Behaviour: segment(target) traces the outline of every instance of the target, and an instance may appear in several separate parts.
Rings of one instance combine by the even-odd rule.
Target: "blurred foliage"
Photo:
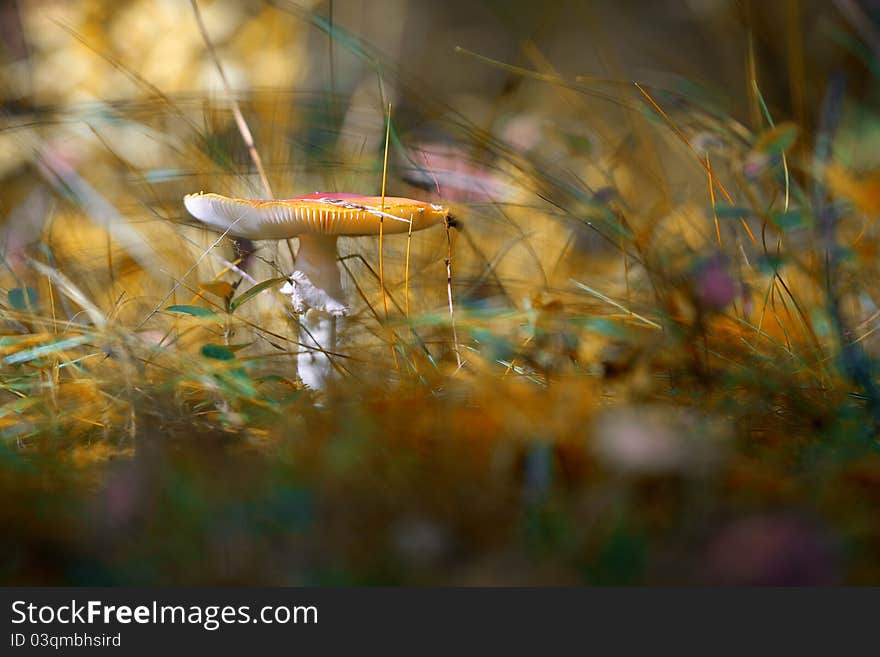
[[[879,15],[858,1],[549,3],[451,2],[197,2],[208,38],[202,38],[191,4],[182,0],[22,1],[3,4],[0,151],[0,323],[0,573],[7,584],[875,584],[880,582],[880,394],[875,367],[880,347],[878,102]],[[321,190],[377,194],[382,181],[386,111],[393,107],[387,192],[449,204],[460,227],[385,240],[382,255],[389,310],[384,309],[377,242],[364,238],[343,240],[340,261],[353,310],[336,363],[344,375],[319,394],[296,381],[297,321],[278,289],[291,269],[295,245],[234,243],[187,219],[180,199],[198,189],[251,198],[267,195],[232,109],[238,103],[277,198]]]

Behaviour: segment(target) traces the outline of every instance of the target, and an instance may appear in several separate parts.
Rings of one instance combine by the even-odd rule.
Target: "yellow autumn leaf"
[[[211,293],[221,298],[229,298],[234,292],[233,286],[227,282],[223,281],[212,281],[208,282],[199,282],[199,288],[203,290]]]
[[[871,215],[880,214],[880,170],[875,170],[859,176],[854,175],[838,164],[830,164],[826,170],[826,179],[829,187],[837,195],[842,196],[852,201],[859,210]]]

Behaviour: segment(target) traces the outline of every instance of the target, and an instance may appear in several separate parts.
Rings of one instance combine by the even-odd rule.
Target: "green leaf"
[[[166,311],[203,318],[220,319],[216,313],[208,309],[199,306],[187,305],[173,305],[166,308]]]
[[[856,251],[850,247],[842,245],[837,245],[833,247],[833,253],[838,260],[844,262],[856,260]]]
[[[91,336],[85,334],[63,339],[30,348],[10,355],[5,358],[5,362],[9,364],[14,364],[21,363],[36,359],[48,355],[57,351],[61,351],[78,346],[90,340]]]
[[[581,135],[562,132],[563,136],[568,145],[571,150],[578,154],[589,154],[594,150],[592,141],[588,137]]]
[[[180,170],[172,168],[162,168],[144,171],[144,176],[145,182],[154,184],[174,179],[182,175]]]
[[[266,280],[259,283],[250,288],[233,300],[230,305],[230,312],[234,312],[237,308],[268,288],[283,282],[286,282],[288,279],[284,277],[279,277]]]
[[[785,263],[783,257],[776,255],[771,254],[767,255],[762,255],[757,258],[758,269],[765,274],[775,274]]]
[[[759,139],[755,146],[755,150],[772,155],[781,154],[791,146],[795,141],[798,134],[798,130],[797,126],[791,123],[780,123],[770,130],[764,133]]]
[[[234,359],[235,357],[234,353],[228,349],[219,345],[211,344],[210,343],[202,346],[199,352],[205,357],[217,360],[229,361]]]
[[[571,320],[574,324],[594,333],[613,338],[621,338],[626,336],[626,334],[619,324],[606,318],[599,317],[589,318],[585,318],[578,317]]]
[[[471,329],[471,334],[474,340],[482,347],[479,351],[483,352],[490,360],[511,359],[515,351],[512,343],[507,339],[501,336],[496,335],[490,331],[476,327]]]
[[[743,208],[721,203],[715,205],[715,214],[720,218],[732,218],[736,219],[749,217],[751,215],[751,211],[747,208]]]
[[[28,287],[23,288],[15,288],[8,291],[8,299],[11,306],[16,310],[26,312],[35,310],[37,308],[38,296],[36,289]]]
[[[804,227],[804,223],[802,214],[800,210],[790,210],[786,212],[771,212],[770,218],[777,227],[784,231],[793,230]]]
[[[819,336],[829,336],[832,332],[831,327],[826,314],[821,310],[815,307],[810,313],[810,321],[816,334]]]
[[[256,397],[258,393],[248,373],[242,368],[238,368],[229,372],[228,381],[235,390],[240,394],[250,397]]]

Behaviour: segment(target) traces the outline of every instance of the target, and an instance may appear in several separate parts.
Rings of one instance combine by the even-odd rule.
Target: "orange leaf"
[[[841,166],[836,164],[830,164],[826,170],[826,177],[829,187],[835,194],[847,198],[853,202],[859,210],[871,215],[880,214],[880,170],[875,170],[861,176],[856,177]]]
[[[210,293],[214,294],[223,299],[229,298],[234,293],[234,289],[232,285],[223,281],[212,281],[208,282],[199,282],[199,288]]]

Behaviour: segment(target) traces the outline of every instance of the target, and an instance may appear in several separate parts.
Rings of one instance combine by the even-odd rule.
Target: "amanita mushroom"
[[[442,206],[400,197],[383,198],[341,193],[321,193],[280,200],[261,201],[231,198],[211,193],[186,195],[183,202],[190,213],[205,224],[233,236],[259,240],[299,238],[296,268],[280,291],[289,295],[300,322],[299,342],[307,350],[298,356],[298,375],[307,387],[322,390],[334,370],[326,352],[335,352],[337,345],[337,319],[348,314],[341,283],[336,246],[338,236],[369,236],[383,234],[406,233],[449,221],[449,210]]]

